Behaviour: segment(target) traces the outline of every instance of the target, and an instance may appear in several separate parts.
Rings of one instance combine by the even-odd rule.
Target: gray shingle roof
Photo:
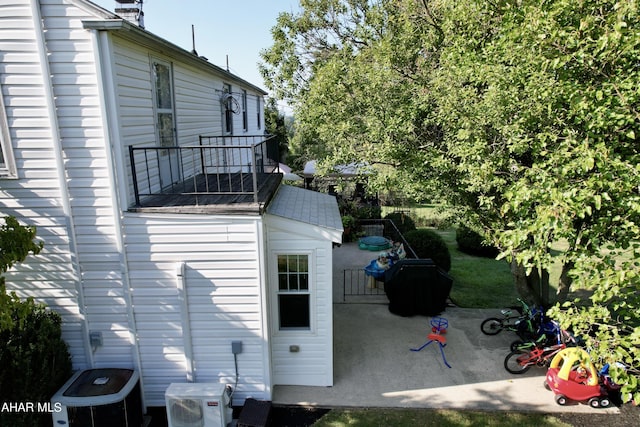
[[[281,185],[276,195],[267,208],[267,213],[278,216],[318,226],[336,230],[343,231],[341,218],[336,198],[333,196],[288,185]]]

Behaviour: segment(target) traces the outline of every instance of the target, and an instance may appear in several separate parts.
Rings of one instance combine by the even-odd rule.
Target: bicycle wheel
[[[497,318],[488,318],[481,323],[481,330],[484,334],[489,335],[495,335],[502,331],[503,327],[502,320]]]
[[[522,374],[528,371],[531,366],[529,352],[522,350],[516,350],[511,352],[505,357],[504,362],[504,366],[507,371],[512,374]]]

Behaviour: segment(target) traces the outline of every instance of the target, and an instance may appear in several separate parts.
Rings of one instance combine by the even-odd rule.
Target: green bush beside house
[[[7,293],[5,285],[5,278],[0,275],[0,404],[7,405],[7,410],[0,411],[0,426],[23,427],[51,426],[51,415],[43,410],[53,395],[71,375],[72,364],[67,346],[61,336],[61,318],[59,314],[48,309],[45,305],[36,303],[32,298],[21,300],[15,292]],[[35,227],[21,226],[14,217],[5,217],[5,224],[0,227],[0,269],[3,273],[30,254],[38,254],[42,248],[42,243],[35,241]]]

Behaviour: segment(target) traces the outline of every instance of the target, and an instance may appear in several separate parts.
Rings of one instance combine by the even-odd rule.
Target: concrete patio
[[[354,242],[334,249],[334,387],[274,386],[272,400],[275,405],[297,405],[327,407],[397,407],[466,409],[552,412],[619,413],[618,408],[595,409],[583,404],[560,406],[555,403],[553,393],[542,387],[546,370],[534,367],[524,375],[511,375],[503,368],[503,360],[515,336],[511,333],[502,333],[496,336],[486,336],[480,332],[480,321],[500,313],[498,309],[469,309],[450,307],[441,315],[449,321],[444,352],[451,369],[445,365],[437,343],[432,343],[419,352],[409,351],[426,343],[431,328],[428,317],[420,316],[408,318],[389,313],[383,297],[360,297],[358,301],[369,298],[375,303],[342,303],[343,269],[361,269],[376,257],[378,253],[360,250]]]

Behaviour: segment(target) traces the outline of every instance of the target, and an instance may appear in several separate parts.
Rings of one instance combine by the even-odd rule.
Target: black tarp
[[[447,299],[452,288],[453,280],[445,271],[437,267],[431,259],[403,259],[394,264],[390,269],[385,272],[384,285],[385,292],[389,300],[389,311],[395,314],[407,317],[418,315],[434,316],[444,311],[447,304]]]

